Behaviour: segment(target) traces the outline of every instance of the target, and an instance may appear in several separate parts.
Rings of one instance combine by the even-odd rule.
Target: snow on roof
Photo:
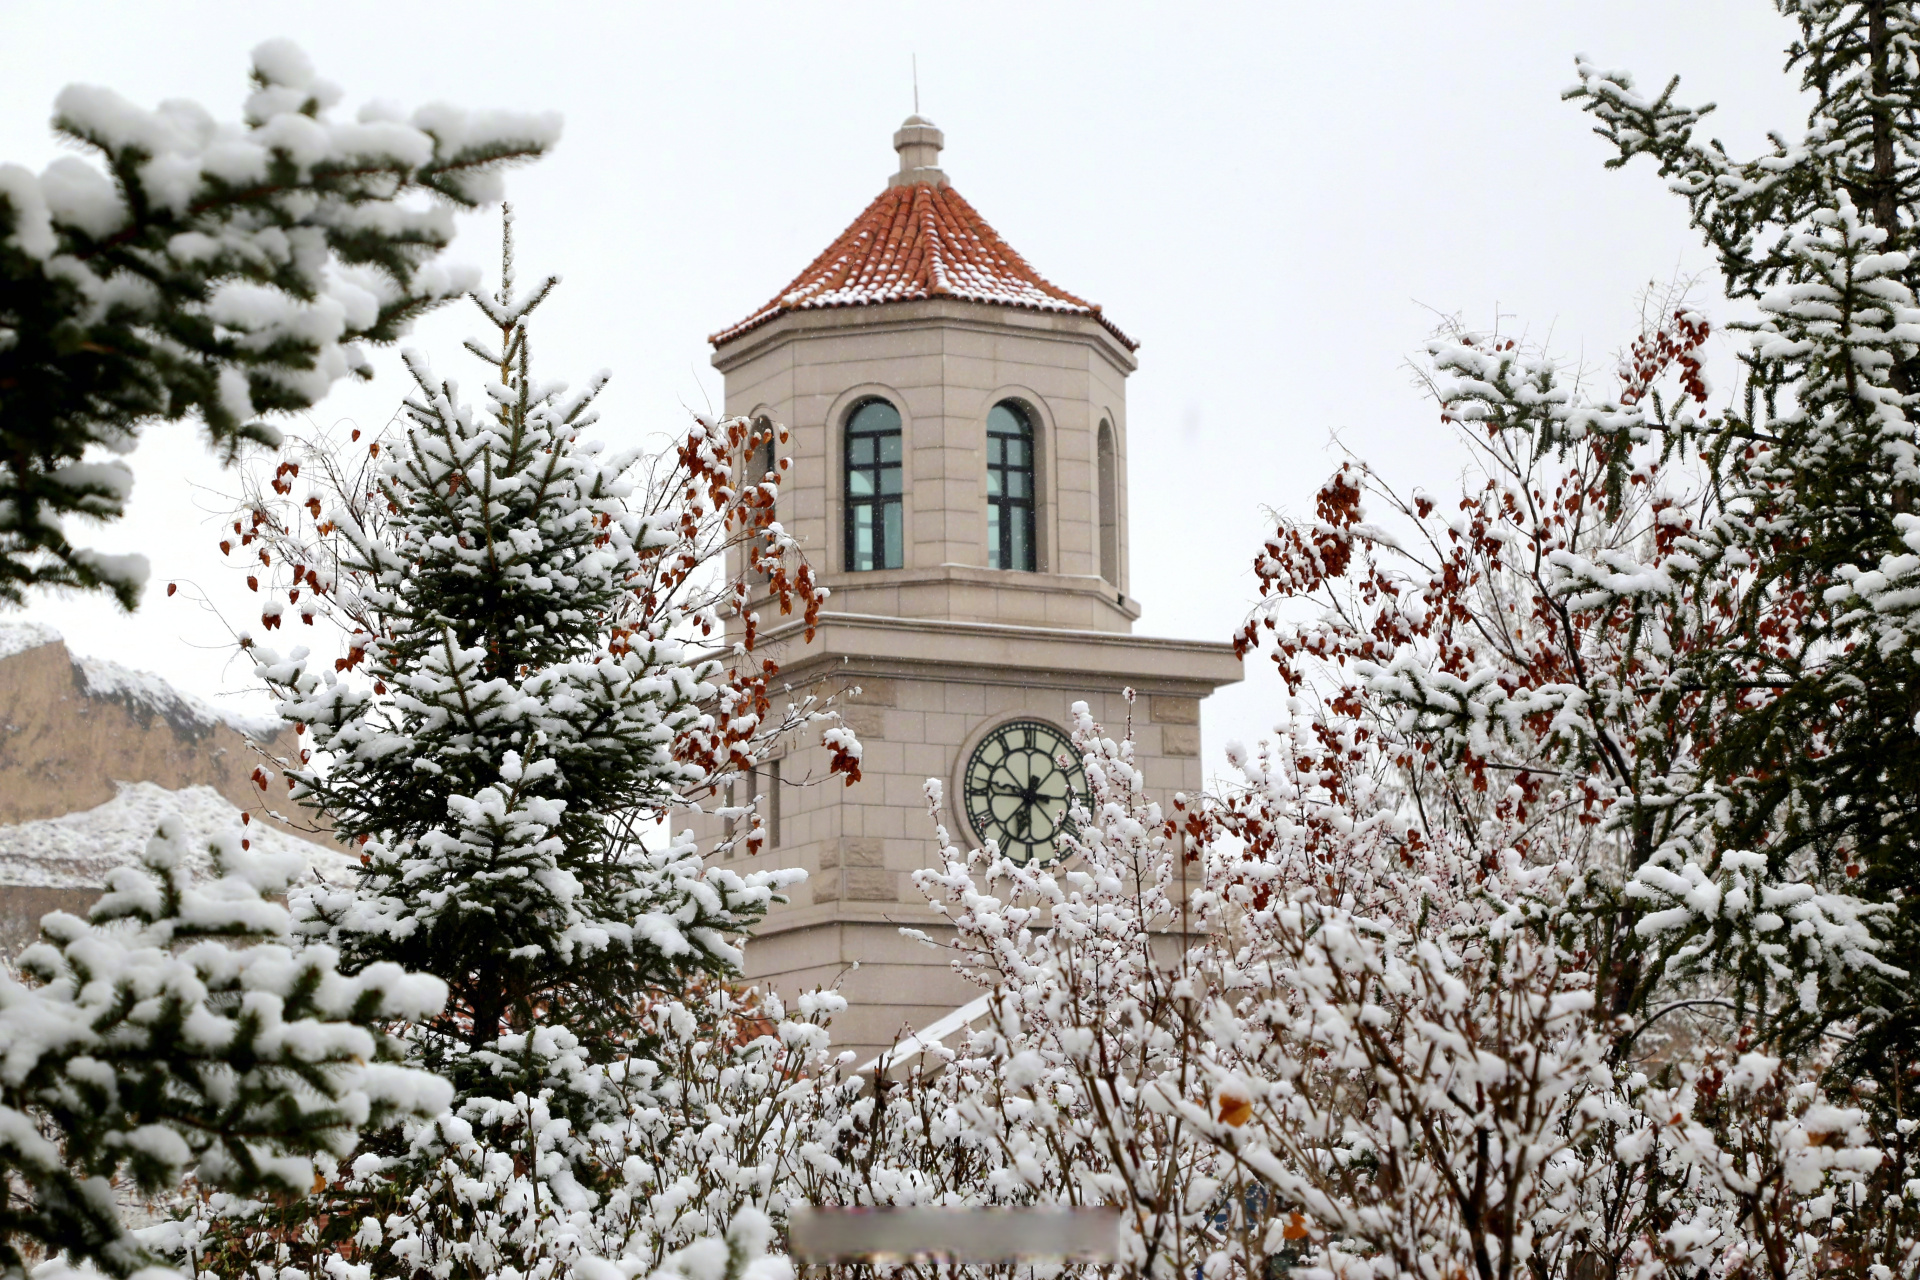
[[[99,658],[73,657],[83,687],[90,696],[118,701],[137,713],[156,715],[186,733],[204,732],[224,723],[248,738],[271,739],[286,726],[273,715],[252,715],[229,708],[221,708],[176,688],[160,676]],[[0,660],[51,643],[63,642],[60,632],[42,623],[0,623]]]
[[[929,1045],[937,1044],[985,1016],[989,1007],[989,994],[983,994],[894,1045],[885,1055],[891,1063],[900,1063],[919,1055]],[[881,1060],[877,1057],[859,1068],[860,1074],[876,1070]]]
[[[888,188],[809,266],[765,306],[741,322],[710,336],[711,344],[721,346],[789,312],[921,300],[944,297],[1038,311],[1084,315],[1096,319],[1131,351],[1138,345],[1107,319],[1099,307],[1056,287],[1037,274],[951,186],[920,182]]]
[[[191,852],[186,865],[203,874],[211,865],[205,848],[214,835],[240,826],[240,810],[211,787],[203,785],[172,791],[149,782],[119,783],[116,798],[92,809],[0,828],[0,885],[58,888],[93,888],[103,886],[106,874],[116,867],[135,864],[165,814],[180,816]],[[346,850],[305,840],[257,822],[248,825],[245,834],[257,852],[298,854],[322,879],[345,884],[359,864]]]

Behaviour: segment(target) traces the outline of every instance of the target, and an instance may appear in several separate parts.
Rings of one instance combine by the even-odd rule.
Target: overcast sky
[[[760,306],[852,221],[896,166],[889,136],[912,107],[909,59],[918,54],[921,110],[946,131],[943,165],[957,188],[1046,277],[1104,308],[1142,346],[1129,389],[1133,578],[1144,634],[1227,639],[1253,602],[1249,561],[1276,511],[1306,514],[1342,443],[1402,485],[1456,486],[1463,455],[1412,386],[1405,364],[1444,313],[1550,338],[1564,357],[1603,370],[1634,329],[1640,289],[1712,265],[1647,163],[1612,173],[1583,113],[1559,100],[1578,52],[1635,72],[1644,88],[1683,73],[1683,99],[1721,104],[1709,130],[1740,155],[1760,148],[1769,129],[1798,133],[1805,111],[1781,66],[1791,30],[1766,0],[1370,0],[1362,4],[749,4],[225,3],[8,0],[0,9],[0,159],[39,167],[58,153],[47,126],[53,96],[70,81],[106,85],[143,104],[184,96],[237,118],[251,47],[273,35],[295,38],[354,106],[371,98],[560,110],[567,132],[552,158],[512,176],[524,271],[565,277],[534,331],[544,376],[576,378],[610,367],[602,430],[616,444],[661,437],[721,398],[704,336]],[[91,539],[101,549],[140,549],[153,559],[156,585],[132,618],[99,601],[40,598],[27,613],[65,631],[73,648],[147,668],[208,697],[246,687],[219,620],[158,583],[192,581],[242,626],[249,601],[213,549],[215,490],[233,488],[186,425],[151,430],[136,455],[132,517]],[[1212,698],[1204,722],[1210,773],[1227,739],[1256,737],[1276,718],[1276,682],[1254,667],[1247,683]],[[376,384],[342,390],[312,417],[379,427],[402,395],[397,355],[384,351]],[[407,340],[457,372],[470,314],[441,312]],[[457,260],[491,263],[498,220],[471,218],[454,250]],[[1720,383],[1730,382],[1730,349],[1715,351]]]

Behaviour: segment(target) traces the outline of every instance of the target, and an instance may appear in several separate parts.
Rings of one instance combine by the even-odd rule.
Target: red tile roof
[[[1101,308],[1052,285],[1033,270],[951,186],[917,182],[887,188],[824,252],[769,303],[744,320],[709,337],[712,345],[721,346],[786,313],[803,310],[870,305],[944,297],[1031,310],[1086,315],[1096,319],[1131,351],[1138,346],[1101,313]]]

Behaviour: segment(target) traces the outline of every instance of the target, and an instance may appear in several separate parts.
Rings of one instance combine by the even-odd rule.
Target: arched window
[[[1099,423],[1097,439],[1097,501],[1099,544],[1099,565],[1101,576],[1112,585],[1118,586],[1120,578],[1117,461],[1114,434],[1110,423],[1104,419]]]
[[[1027,413],[1015,402],[1005,400],[991,408],[988,417],[988,553],[990,568],[1032,571],[1036,568],[1035,543],[1034,429]]]
[[[754,418],[751,431],[760,440],[752,447],[742,478],[743,486],[757,486],[766,484],[777,477],[778,466],[775,439],[777,432],[771,420],[764,415]]]
[[[902,447],[901,418],[897,410],[884,400],[873,399],[859,404],[848,418],[845,434],[846,563],[849,571],[901,568],[903,564]]]
[[[758,441],[751,445],[743,466],[740,482],[743,493],[758,489],[761,495],[754,501],[769,504],[769,516],[777,520],[779,513],[779,493],[777,487],[769,491],[766,486],[777,485],[779,468],[776,446],[777,429],[771,419],[763,414],[758,414],[752,419],[750,440]],[[772,572],[751,568],[755,560],[755,547],[743,546],[743,554],[750,569],[749,580],[756,585],[764,585],[772,581]]]
[[[777,471],[777,461],[775,439],[776,431],[770,419],[762,416],[755,419],[752,424],[752,432],[757,441],[752,450],[743,480],[748,485],[766,484],[769,473]]]

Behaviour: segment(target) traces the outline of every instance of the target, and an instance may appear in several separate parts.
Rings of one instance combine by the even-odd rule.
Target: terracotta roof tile
[[[1086,315],[1096,319],[1131,351],[1138,347],[1095,306],[1047,282],[950,186],[918,182],[888,188],[809,266],[766,305],[742,321],[709,337],[714,346],[725,344],[786,313],[803,310],[872,305],[944,297],[1038,311]]]

